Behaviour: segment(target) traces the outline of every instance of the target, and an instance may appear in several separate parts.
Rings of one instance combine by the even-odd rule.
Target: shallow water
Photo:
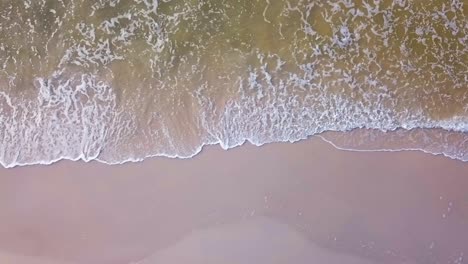
[[[198,153],[203,145],[219,143],[224,149],[238,146],[247,140],[257,145],[278,141],[295,141],[326,131],[347,131],[357,128],[375,129],[370,131],[409,130],[424,131],[435,136],[403,144],[397,149],[419,149],[435,154],[451,152],[446,156],[466,161],[468,130],[468,66],[467,23],[468,7],[460,0],[443,1],[395,0],[351,1],[275,0],[204,0],[200,1],[158,0],[61,0],[21,1],[5,0],[0,3],[0,161],[3,166],[49,163],[64,158],[69,159],[98,160],[109,163],[141,160],[148,156],[190,157]],[[365,136],[358,145],[343,148],[378,150],[385,148],[366,147],[369,137]],[[456,133],[463,144],[433,138],[444,138],[445,133]]]

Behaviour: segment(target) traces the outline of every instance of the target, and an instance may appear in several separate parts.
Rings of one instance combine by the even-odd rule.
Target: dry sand
[[[211,263],[215,264],[240,263],[324,263],[328,264],[395,263],[466,263],[468,256],[468,163],[417,152],[389,153],[363,153],[339,151],[316,138],[294,144],[272,144],[259,147],[248,145],[225,152],[218,147],[209,147],[193,159],[181,160],[154,158],[141,163],[110,166],[97,163],[62,162],[49,166],[32,166],[0,171],[0,263],[27,264],[89,263],[93,264],[122,263]]]

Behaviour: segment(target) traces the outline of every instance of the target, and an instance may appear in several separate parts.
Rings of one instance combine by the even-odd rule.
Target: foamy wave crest
[[[0,132],[1,145],[0,152],[0,163],[6,167],[12,167],[17,165],[36,164],[48,164],[61,159],[69,159],[74,160],[81,159],[87,161],[95,159],[106,145],[107,139],[113,132],[113,123],[116,119],[116,97],[109,86],[99,81],[93,75],[80,74],[69,76],[64,79],[58,74],[49,78],[36,78],[33,94],[25,94],[21,96],[11,96],[4,92],[0,92],[0,121],[2,125]]]
[[[205,145],[220,144],[222,148],[227,149],[241,145],[247,141],[259,146],[271,142],[295,142],[316,134],[339,149],[361,151],[387,151],[418,150],[434,154],[441,154],[454,159],[468,161],[468,136],[464,119],[445,120],[439,123],[421,115],[417,123],[412,115],[407,124],[396,123],[388,112],[354,107],[344,98],[337,97],[332,100],[324,98],[295,98],[288,90],[279,91],[287,87],[295,89],[294,81],[300,86],[311,81],[297,82],[297,75],[287,80],[288,86],[278,87],[271,84],[268,75],[259,75],[255,80],[247,78],[239,83],[239,94],[245,94],[229,100],[218,110],[209,98],[198,98],[199,111],[190,116],[198,121],[173,126],[174,120],[168,119],[159,124],[159,128],[150,127],[148,121],[118,106],[117,96],[113,88],[93,75],[77,74],[63,78],[60,73],[48,78],[35,78],[34,93],[11,97],[5,92],[0,92],[0,120],[4,126],[0,129],[1,145],[0,162],[5,167],[33,164],[49,164],[62,159],[91,161],[96,160],[110,164],[118,164],[130,161],[141,161],[148,157],[159,156],[186,158],[195,156]],[[187,130],[192,132],[190,141],[180,134]],[[254,86],[266,86],[262,88],[257,87],[253,95],[249,94]],[[435,129],[431,127],[444,127],[451,130]],[[364,126],[369,129],[352,130]],[[354,118],[361,115],[362,120]],[[404,127],[412,130],[398,129]]]

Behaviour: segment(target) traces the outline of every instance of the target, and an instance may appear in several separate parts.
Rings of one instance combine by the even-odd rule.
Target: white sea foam
[[[115,107],[115,96],[111,91],[108,85],[98,81],[91,75],[68,76],[64,81],[57,77],[49,79],[37,78],[36,83],[37,91],[36,100],[30,100],[22,98],[12,98],[3,92],[0,102],[5,108],[0,114],[3,127],[0,131],[1,144],[0,163],[5,167],[11,167],[17,165],[21,165],[53,162],[60,159],[81,159],[87,161],[95,159],[105,146],[108,134],[112,132],[112,123],[117,113]]]
[[[97,161],[115,164],[158,156],[185,158],[193,157],[206,145],[218,144],[225,149],[236,147],[248,141],[257,146],[272,142],[293,142],[317,135],[338,148],[363,151],[374,150],[418,150],[466,161],[468,149],[468,105],[467,24],[462,1],[452,0],[447,4],[435,0],[428,9],[417,1],[395,1],[385,4],[381,1],[364,1],[361,5],[349,0],[327,1],[239,1],[235,5],[228,1],[137,0],[133,1],[99,0],[89,6],[83,2],[24,1],[18,9],[15,1],[3,1],[0,5],[0,112],[0,163],[6,167],[33,164],[49,164],[61,159]],[[420,139],[389,148],[386,144],[397,138],[407,140],[415,135]],[[325,131],[348,131],[349,138],[326,135]],[[373,140],[380,131],[390,131],[386,141]],[[361,128],[375,131],[360,136],[351,132]],[[436,131],[429,136],[414,131]],[[405,136],[395,131],[409,131]]]

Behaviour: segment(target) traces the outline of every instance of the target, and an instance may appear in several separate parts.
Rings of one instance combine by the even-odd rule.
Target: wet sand
[[[215,146],[205,148],[202,153],[192,159],[182,160],[162,158],[149,159],[141,163],[108,166],[94,162],[62,162],[49,166],[34,166],[0,170],[0,263],[27,264],[89,263],[104,264],[136,263],[143,264],[166,263],[360,263],[465,263],[468,250],[468,163],[419,152],[380,153],[339,151],[317,138],[293,144],[271,144],[260,147],[248,145],[227,151]]]

